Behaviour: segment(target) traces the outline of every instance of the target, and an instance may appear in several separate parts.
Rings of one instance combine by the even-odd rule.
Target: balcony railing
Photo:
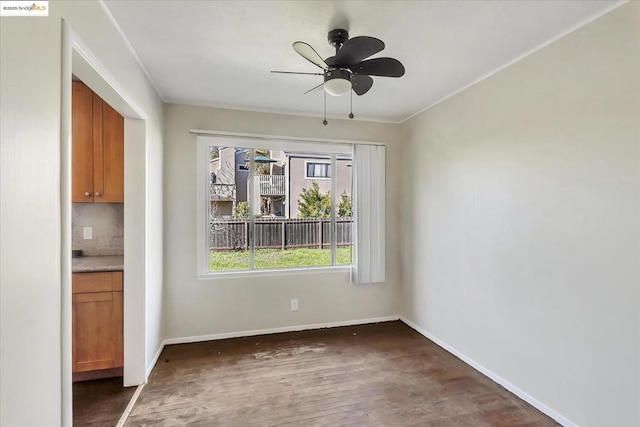
[[[236,196],[236,186],[233,184],[211,184],[210,189],[210,200],[214,201],[215,200],[219,201],[230,200],[235,200]]]
[[[257,181],[259,188],[260,196],[282,196],[286,194],[286,186],[285,175],[256,175]]]

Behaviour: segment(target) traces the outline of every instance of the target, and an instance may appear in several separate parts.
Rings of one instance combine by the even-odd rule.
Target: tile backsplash
[[[124,249],[124,204],[118,203],[74,203],[72,207],[72,249],[77,250],[82,250],[84,256],[92,256],[123,255]],[[83,239],[84,227],[92,227],[92,239]]]

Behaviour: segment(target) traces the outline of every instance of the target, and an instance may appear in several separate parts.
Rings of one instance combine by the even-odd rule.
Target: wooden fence
[[[327,219],[261,219],[255,219],[254,237],[256,249],[274,248],[278,249],[311,248],[327,249],[331,247],[331,221]],[[210,225],[210,250],[246,250],[249,246],[249,220],[211,220]],[[352,220],[348,218],[337,218],[336,223],[336,243],[338,247],[352,245]]]

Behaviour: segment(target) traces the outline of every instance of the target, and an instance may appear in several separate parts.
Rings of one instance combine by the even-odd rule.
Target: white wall
[[[388,155],[387,176],[388,205],[387,252],[387,283],[372,285],[351,285],[348,273],[321,273],[221,280],[196,280],[196,137],[188,132],[192,128],[224,131],[318,138],[379,141],[386,142],[390,152],[397,150],[400,145],[397,125],[331,120],[328,126],[322,126],[321,119],[169,104],[165,106],[165,254],[165,296],[164,325],[167,338],[178,338],[364,319],[398,314],[396,303],[397,288],[399,283],[399,223],[393,220],[398,211],[400,172],[400,156]],[[290,312],[290,298],[299,298],[300,311]]]
[[[0,426],[60,425],[62,417],[61,340],[61,203],[70,203],[70,199],[61,201],[61,88],[62,18],[80,38],[122,89],[123,94],[145,115],[147,126],[147,168],[140,179],[149,179],[147,207],[161,213],[162,199],[162,103],[101,7],[97,2],[50,1],[49,17],[28,18],[0,17],[0,133],[1,137],[0,160],[0,229],[2,246],[0,256],[0,370],[2,378],[0,389]],[[149,233],[146,244],[156,246],[147,252],[147,263],[156,270],[147,276],[147,322],[157,321],[146,330],[148,354],[160,344],[161,332],[158,317],[160,310],[162,247],[162,215],[147,217],[146,227]]]
[[[0,237],[1,241],[0,266],[0,425],[45,425],[53,420],[60,420],[61,359],[60,354],[61,331],[60,266],[60,112],[60,67],[55,67],[60,61],[60,26],[30,18],[26,21],[2,17],[0,21],[0,136]],[[33,38],[44,40],[34,46]],[[42,67],[38,64],[55,64],[49,67]]]
[[[409,188],[403,202],[411,205],[405,217],[404,313],[417,326],[536,399],[566,422],[586,426],[636,426],[640,424],[639,211],[640,70],[639,65],[640,40],[639,27],[640,4],[632,1],[408,121],[402,128],[410,147],[406,152],[405,183]]]

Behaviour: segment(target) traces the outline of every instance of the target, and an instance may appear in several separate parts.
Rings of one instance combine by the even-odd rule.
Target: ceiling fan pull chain
[[[355,118],[354,117],[353,110],[353,91],[350,91],[350,113],[348,117],[351,119]]]
[[[323,125],[327,125],[328,123],[328,121],[326,119],[326,99],[327,95],[325,90],[324,95],[324,116]]]

